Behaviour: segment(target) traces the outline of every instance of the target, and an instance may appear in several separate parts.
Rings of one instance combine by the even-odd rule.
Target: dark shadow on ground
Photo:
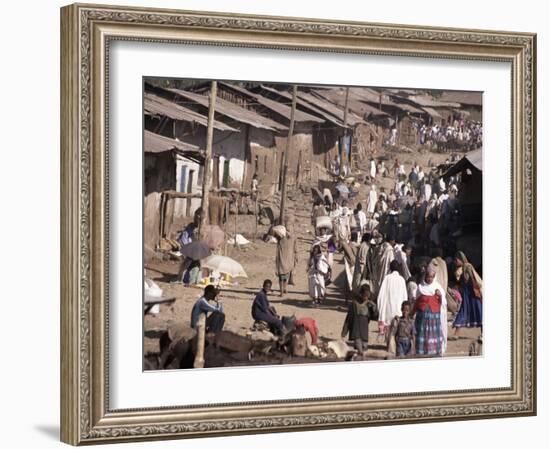
[[[154,329],[150,330],[146,330],[144,333],[144,336],[149,338],[156,339],[161,337],[165,332],[164,330],[159,330]]]
[[[311,299],[300,300],[294,299],[283,299],[278,302],[286,305],[290,305],[301,308],[310,309],[327,309],[344,312],[347,311],[347,306],[344,300],[340,298],[333,299],[328,297],[319,305],[313,306],[313,303]]]

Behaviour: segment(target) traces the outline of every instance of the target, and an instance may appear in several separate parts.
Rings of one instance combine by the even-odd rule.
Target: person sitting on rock
[[[191,316],[191,327],[196,328],[201,314],[208,315],[205,322],[206,328],[206,333],[217,333],[222,330],[225,322],[225,315],[223,312],[223,305],[221,301],[216,299],[220,291],[213,285],[207,285],[204,290],[204,294],[195,303],[192,309]],[[215,305],[210,304],[210,301],[214,301]]]
[[[284,331],[284,327],[282,322],[269,303],[268,296],[272,286],[272,281],[268,279],[264,280],[262,289],[257,294],[252,304],[251,312],[252,316],[255,321],[261,321],[266,323],[269,325],[270,331],[279,336],[283,335]]]

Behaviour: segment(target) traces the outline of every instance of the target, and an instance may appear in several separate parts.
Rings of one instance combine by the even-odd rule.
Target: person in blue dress
[[[454,339],[458,338],[462,328],[478,328],[482,329],[482,313],[483,281],[473,266],[468,260],[463,252],[457,251],[454,261],[456,269],[455,274],[457,281],[457,286],[462,298],[461,305],[452,326],[455,330]]]

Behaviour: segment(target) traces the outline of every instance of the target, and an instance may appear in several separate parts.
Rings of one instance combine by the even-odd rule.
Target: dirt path
[[[295,202],[290,201],[289,208],[294,220],[294,233],[297,238],[299,262],[294,275],[295,285],[289,286],[287,295],[283,298],[279,297],[278,281],[275,272],[275,257],[276,245],[258,240],[240,248],[227,245],[227,255],[241,263],[248,275],[248,279],[240,279],[233,285],[223,287],[221,295],[224,301],[224,309],[226,316],[225,328],[244,336],[250,328],[253,322],[250,312],[253,298],[260,288],[264,279],[272,279],[274,291],[270,296],[270,301],[280,315],[289,316],[294,315],[298,318],[311,317],[317,321],[322,339],[339,339],[347,307],[344,292],[334,284],[328,285],[326,301],[319,307],[313,309],[308,293],[308,283],[306,271],[307,260],[313,237],[310,216],[312,201],[310,195],[298,195]],[[158,332],[166,328],[173,322],[189,322],[192,307],[197,298],[202,295],[202,287],[188,287],[170,282],[176,275],[179,265],[177,261],[150,262],[146,267],[147,276],[157,282],[167,296],[176,296],[176,300],[171,306],[162,306],[159,315],[146,315],[144,319],[145,339],[145,354],[158,352]],[[468,355],[468,349],[473,340],[479,336],[479,329],[465,330],[463,334],[466,338],[448,342],[447,356],[458,355]],[[413,160],[426,167],[428,158],[435,160],[446,158],[441,155],[406,155],[398,155],[409,171]],[[344,270],[343,255],[337,253],[334,258],[333,279],[338,278]],[[377,348],[377,323],[371,322],[370,344]],[[360,201],[364,203],[366,196],[366,186],[362,186],[360,193],[351,206]],[[389,190],[393,185],[393,178],[385,178],[378,184]],[[259,226],[259,236],[267,231],[267,226]],[[452,335],[451,328],[448,335]]]

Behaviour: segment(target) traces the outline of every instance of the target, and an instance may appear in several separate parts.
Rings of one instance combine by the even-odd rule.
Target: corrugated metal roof
[[[427,113],[434,118],[438,118],[439,119],[443,118],[435,109],[428,107],[423,107],[422,109]]]
[[[335,116],[343,122],[344,113],[344,109],[320,97],[309,93],[298,91],[297,94],[300,98],[318,107]],[[352,112],[348,112],[347,117],[347,123],[352,126],[362,123],[364,123],[363,119],[359,117]]]
[[[466,105],[482,106],[482,92],[475,92],[453,91],[444,91],[439,99],[442,101],[450,102],[454,102]]]
[[[328,121],[337,125],[343,127],[343,121],[339,120],[339,119],[323,110],[304,100],[303,100],[297,96],[297,104],[323,117]],[[286,91],[281,91],[274,88],[268,86],[262,85],[262,89],[271,92],[288,99],[292,99],[292,94]]]
[[[409,96],[409,100],[423,107],[426,106],[431,107],[454,108],[459,108],[461,104],[454,102],[440,101],[426,95],[416,95],[412,96]]]
[[[172,119],[198,123],[203,126],[207,127],[208,123],[208,118],[198,113],[168,100],[162,97],[157,96],[149,92],[145,92],[144,97],[144,111],[149,113],[162,115]],[[213,126],[217,129],[223,131],[229,131],[238,132],[240,131],[222,122],[215,120]]]
[[[221,98],[217,97],[215,108],[216,112],[224,115],[242,123],[245,123],[260,129],[275,130],[287,130],[287,127],[255,112],[244,108]],[[193,101],[205,107],[209,107],[209,99],[207,96],[174,88],[166,88],[166,90]]]
[[[412,113],[416,113],[423,114],[424,112],[424,110],[416,107],[407,103],[397,103],[397,106],[406,111]]]
[[[159,153],[167,151],[178,150],[182,152],[200,152],[200,148],[197,146],[166,137],[152,132],[148,130],[145,130],[144,135],[144,152],[149,153]]]
[[[353,98],[352,94],[350,94],[348,100],[348,106],[351,111],[361,117],[368,117],[369,115],[378,116],[388,116],[388,114],[366,103]],[[346,88],[336,88],[334,89],[320,89],[314,91],[315,95],[320,96],[329,101],[336,104],[344,109],[345,105]]]
[[[399,95],[403,94],[404,95],[416,95],[419,91],[414,89],[394,88],[386,88],[385,91],[395,94]]]
[[[393,101],[388,95],[373,89],[364,87],[366,88],[350,88],[350,95],[351,95],[358,100],[377,104],[381,103],[383,105],[395,107],[400,107],[400,105]]]
[[[236,91],[253,98],[260,104],[290,120],[291,112],[291,107],[287,105],[267,98],[259,94],[254,93],[240,86],[237,86],[233,84],[220,82],[220,85],[226,86]],[[295,121],[300,122],[312,122],[321,123],[325,121],[318,117],[297,109],[295,112]]]

